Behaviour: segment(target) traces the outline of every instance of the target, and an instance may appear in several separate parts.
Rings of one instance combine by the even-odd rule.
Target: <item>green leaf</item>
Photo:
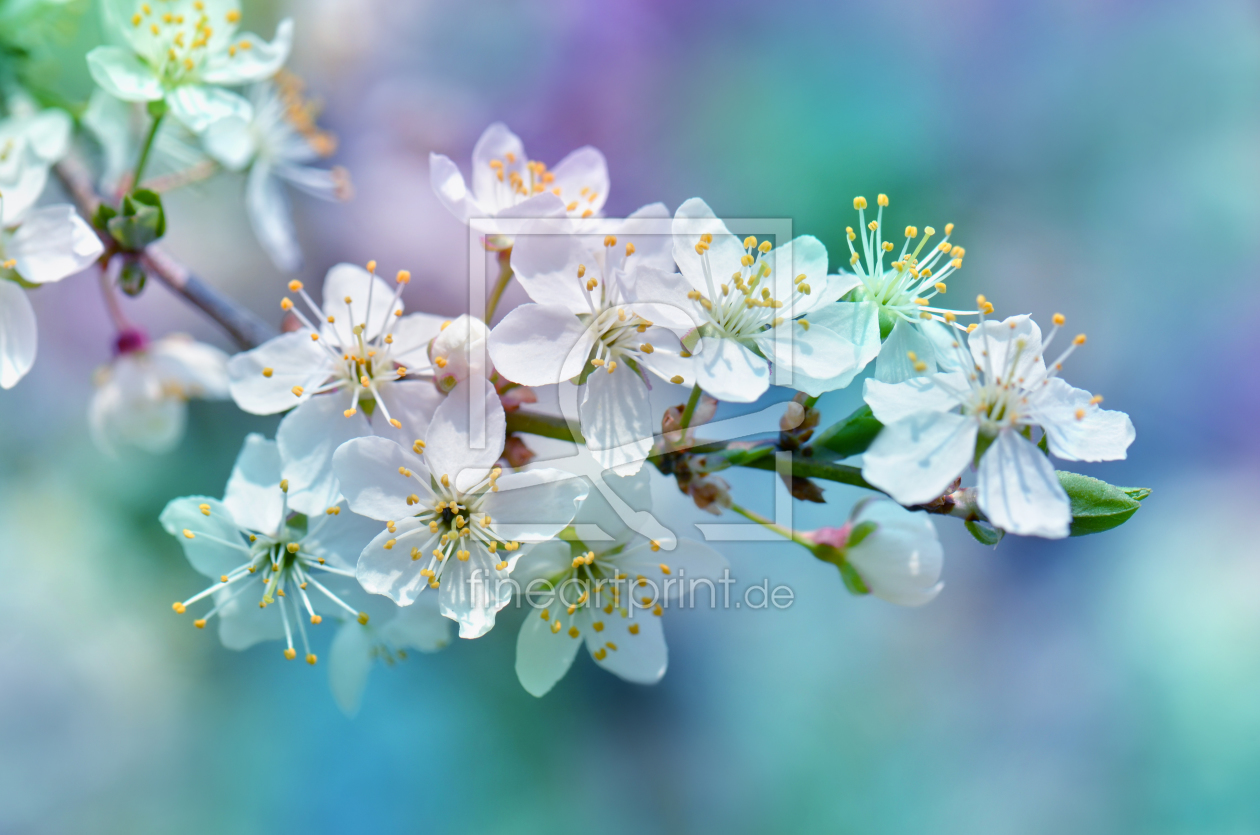
[[[106,228],[124,251],[138,252],[165,235],[166,221],[160,196],[155,192],[145,189],[139,189],[124,197],[119,212],[105,221]],[[103,216],[99,209],[98,216]]]
[[[858,572],[851,564],[846,561],[838,564],[841,576],[845,586],[853,595],[865,595],[870,594],[870,589]]]
[[[816,436],[811,445],[816,457],[821,460],[849,457],[864,452],[874,440],[882,428],[882,424],[875,418],[869,406],[863,405],[845,418],[823,430]]]
[[[846,544],[846,548],[851,548],[857,545],[878,529],[878,524],[869,520],[858,524],[851,529]]]
[[[1004,538],[1005,532],[996,528],[986,522],[979,520],[965,520],[964,525],[968,532],[979,542],[987,546],[995,546]]]
[[[1152,493],[1149,488],[1121,488],[1091,477],[1064,471],[1055,471],[1070,500],[1073,519],[1070,531],[1071,537],[1103,532],[1123,524],[1141,507],[1141,502]]]
[[[146,281],[147,275],[143,267],[137,262],[133,260],[128,260],[124,264],[119,276],[119,285],[123,292],[132,297],[138,296],[143,291]]]

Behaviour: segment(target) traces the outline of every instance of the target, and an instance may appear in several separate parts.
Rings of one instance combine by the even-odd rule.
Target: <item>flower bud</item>
[[[851,586],[856,585],[889,602],[910,606],[922,605],[933,599],[944,586],[940,579],[943,561],[943,553],[935,528],[925,512],[910,512],[894,502],[883,499],[869,499],[856,505],[845,525],[839,528],[821,528],[804,536],[816,544],[815,555],[826,561],[838,563],[843,574],[847,568],[856,574],[855,578],[845,577]]]
[[[435,382],[441,391],[448,393],[458,384],[469,377],[480,364],[485,363],[484,374],[488,376],[493,373],[486,348],[488,329],[481,320],[465,314],[452,321],[433,340],[429,349],[429,356],[435,367]]]

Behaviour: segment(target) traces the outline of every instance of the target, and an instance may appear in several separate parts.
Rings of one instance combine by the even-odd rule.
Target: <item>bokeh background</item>
[[[834,570],[787,543],[724,545],[737,576],[793,585],[797,602],[787,611],[674,612],[666,621],[671,670],[659,687],[628,686],[584,658],[545,700],[525,694],[512,671],[518,612],[484,638],[374,672],[361,714],[347,720],[332,703],[323,668],[284,663],[274,645],[231,653],[168,608],[201,585],[156,517],[172,496],[220,492],[244,433],[275,428],[224,403],[194,403],[187,438],[172,455],[107,458],[91,447],[85,422],[93,368],[109,358],[111,334],[91,275],[33,292],[42,328],[36,370],[0,404],[0,831],[13,833],[536,832],[1233,833],[1260,832],[1260,385],[1260,281],[1260,12],[1243,0],[964,0],[936,3],[558,0],[547,4],[308,0],[246,4],[245,24],[268,37],[281,16],[297,18],[294,68],[320,97],[358,191],[349,205],[295,201],[312,286],[341,259],[413,270],[408,306],[446,314],[463,313],[466,237],[429,191],[427,154],[439,150],[465,167],[478,134],[502,118],[548,164],[588,142],[608,156],[611,215],[700,195],[725,216],[783,216],[840,252],[854,194],[889,193],[892,225],[956,223],[969,257],[950,295],[986,292],[1001,314],[1064,312],[1091,340],[1071,361],[1068,378],[1132,414],[1139,435],[1128,460],[1085,471],[1155,491],[1129,525],[1099,536],[1055,542],[1009,539],[989,550],[943,519],[946,591],[932,604],[912,611],[846,594]],[[283,282],[251,237],[242,212],[240,180],[229,176],[169,198],[170,250],[273,321]],[[154,334],[182,329],[228,349],[226,338],[158,286],[127,307]],[[48,71],[72,98],[89,91],[81,57],[97,36],[91,9],[80,33],[57,42]],[[801,527],[840,523],[857,491],[833,485],[827,507],[797,507]],[[729,478],[747,505],[770,511],[770,476],[749,472]],[[684,536],[701,516],[658,478],[658,499]],[[858,402],[856,389],[822,401],[836,419]]]

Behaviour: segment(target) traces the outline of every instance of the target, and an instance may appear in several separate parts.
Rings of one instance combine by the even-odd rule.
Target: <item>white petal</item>
[[[850,381],[859,369],[857,346],[828,328],[811,324],[808,329],[790,320],[765,333],[770,337],[757,340],[763,352],[772,359],[776,356],[774,344],[778,341],[778,355],[783,363],[792,372],[793,386],[814,396],[833,389],[824,380],[847,377]]]
[[[429,349],[435,365],[433,371],[435,382],[442,391],[449,391],[459,383],[473,376],[488,376],[494,372],[488,353],[489,330],[480,319],[464,314],[439,329]]]
[[[525,168],[527,161],[522,141],[502,123],[497,122],[490,125],[483,133],[474,147],[472,158],[473,193],[481,208],[487,211],[497,212],[515,202],[509,197],[505,197],[509,188],[506,182],[514,171],[528,179],[529,173]],[[502,163],[502,171],[505,182],[499,183],[495,170],[489,165],[493,160]]]
[[[348,441],[337,449],[333,457],[333,467],[349,506],[355,513],[381,521],[396,520],[412,516],[416,511],[415,506],[407,504],[407,498],[414,493],[426,495],[424,485],[428,478],[428,471],[421,457],[391,440],[375,436],[367,436]],[[419,482],[398,472],[401,467],[414,472]]]
[[[427,653],[435,652],[449,645],[453,637],[450,621],[440,615],[436,594],[423,595],[411,605],[397,609],[396,614],[382,626],[380,631],[383,639],[395,648],[408,648]]]
[[[333,453],[345,441],[368,434],[371,430],[361,411],[348,418],[343,414],[350,404],[350,396],[343,391],[312,397],[281,420],[276,437],[282,460],[282,476],[289,481],[288,501],[291,508],[308,515],[322,513],[339,502],[340,492],[332,464]]]
[[[802,235],[774,249],[764,257],[772,268],[771,280],[774,286],[774,299],[786,300],[793,296],[797,278],[804,275],[802,283],[810,286],[812,294],[796,300],[792,316],[802,315],[826,300],[822,294],[827,287],[828,255],[824,245],[812,235]]]
[[[583,389],[580,410],[581,427],[588,447],[603,468],[616,470],[619,475],[630,475],[636,472],[650,453],[654,444],[653,417],[649,391],[642,378],[627,365],[619,364],[611,374],[602,367],[596,368],[588,377]]]
[[[696,383],[699,364],[700,360],[695,357],[682,357],[678,351],[657,350],[643,361],[643,365],[651,372],[666,381],[680,385],[692,386]],[[681,383],[675,383],[675,377],[681,378]]]
[[[925,512],[910,512],[893,502],[881,499],[873,499],[866,502],[854,517],[855,522],[875,522],[878,528],[856,545],[846,550],[846,556],[874,595],[892,603],[909,606],[923,605],[936,597],[944,585],[939,580],[943,565],[943,551],[934,526]]]
[[[35,209],[27,214],[21,225],[10,239],[7,247],[8,255],[16,261],[16,271],[27,281],[40,284],[58,281],[81,271],[96,261],[104,251],[100,238],[70,205],[60,204]]]
[[[397,318],[388,330],[394,340],[391,347],[391,355],[397,363],[408,369],[409,373],[418,373],[430,368],[429,347],[431,342],[442,330],[443,323],[451,321],[443,317],[417,312]]]
[[[990,372],[1002,382],[1012,379],[1032,382],[1043,378],[1046,371],[1044,360],[1041,354],[1042,340],[1040,329],[1028,315],[1018,315],[999,321],[987,320],[968,336],[968,345],[975,364],[985,371],[987,376]]]
[[[411,605],[427,587],[428,579],[420,573],[427,561],[411,559],[410,548],[423,546],[429,536],[428,528],[413,517],[405,517],[397,521],[395,531],[383,530],[364,548],[358,559],[356,577],[365,590],[373,594],[385,595],[401,606]],[[384,547],[392,542],[389,549]],[[446,585],[445,575],[442,585]]]
[[[974,452],[978,426],[975,420],[951,413],[923,412],[902,419],[884,427],[864,455],[862,474],[867,481],[885,491],[903,505],[923,504],[940,496],[953,479],[961,474],[970,462]]]
[[[817,297],[812,310],[816,312],[825,306],[836,302],[849,292],[862,284],[861,278],[852,273],[841,271],[840,273],[826,276],[825,283],[822,288],[813,288],[812,295]]]
[[[934,343],[925,336],[918,327],[904,320],[899,319],[880,350],[876,362],[875,379],[889,383],[899,383],[935,369],[936,358]],[[923,363],[928,367],[923,371],[915,371],[915,361],[909,358],[909,353],[914,353],[918,361]]]
[[[254,157],[257,150],[257,143],[249,122],[237,117],[229,117],[215,122],[202,134],[201,140],[203,147],[210,156],[229,170],[238,171],[244,169]]]
[[[198,342],[183,334],[171,334],[153,342],[146,351],[157,375],[161,378],[164,388],[178,387],[180,396],[187,398],[214,399],[227,399],[230,392],[230,380],[227,370],[228,356],[218,348]]]
[[[199,134],[219,119],[234,117],[248,121],[252,115],[252,108],[248,101],[239,95],[218,87],[201,84],[184,84],[167,93],[166,99],[173,116],[193,132]]]
[[[641,315],[659,325],[673,329],[681,336],[691,329],[700,325],[703,321],[697,312],[695,304],[686,296],[692,289],[683,274],[647,266],[636,269],[628,275],[629,285],[627,292],[634,308]]]
[[[529,223],[515,239],[511,257],[511,265],[521,286],[533,301],[539,304],[564,307],[573,314],[591,313],[591,303],[585,287],[588,280],[602,278],[593,250],[599,242],[589,237],[572,234],[567,219],[541,218]],[[580,265],[585,267],[583,278],[577,278]]]
[[[131,50],[116,46],[98,46],[86,55],[88,67],[94,80],[110,95],[126,101],[152,101],[163,97],[162,85],[152,71]]]
[[[231,396],[242,410],[255,414],[271,414],[287,410],[304,401],[293,394],[293,387],[300,386],[309,393],[332,376],[334,369],[328,351],[310,339],[310,332],[291,332],[275,338],[254,349],[233,355],[227,364]],[[266,369],[270,369],[270,376],[263,376]],[[310,395],[304,393],[303,398],[309,399]]]
[[[755,402],[769,387],[769,368],[766,360],[734,340],[705,337],[702,342],[704,350],[697,356],[696,381],[707,394],[719,400],[744,403]]]
[[[342,504],[338,513],[321,513],[308,519],[308,533],[302,538],[302,548],[318,558],[325,560],[328,564],[338,568],[353,570],[364,548],[379,533],[381,525],[378,521],[351,512]]]
[[[1068,536],[1071,519],[1070,503],[1049,461],[1034,444],[1013,430],[1000,431],[997,438],[984,454],[979,464],[977,485],[979,506],[992,524],[1009,533],[1050,538],[1062,538]]]
[[[491,556],[482,547],[473,547],[468,561],[451,560],[443,573],[439,593],[439,603],[442,614],[459,623],[459,638],[475,639],[489,632],[495,624],[495,614],[510,602],[514,587],[507,572],[495,570],[499,555]]]
[[[301,251],[297,242],[288,199],[279,181],[272,175],[270,165],[260,160],[254,164],[247,178],[245,204],[255,236],[278,270],[291,272],[300,268],[302,261]]]
[[[14,282],[0,279],[0,388],[9,389],[16,385],[30,370],[35,360],[37,348],[37,323],[34,311],[24,291]]]
[[[726,558],[708,546],[692,540],[680,539],[672,551],[661,550],[653,551],[649,543],[643,543],[609,559],[632,578],[641,576],[653,583],[660,596],[672,600],[681,596],[689,607],[693,599],[701,602],[697,606],[707,605],[706,601],[710,600],[709,584],[701,583],[697,586],[692,580],[706,579],[713,581],[720,579],[729,565]],[[679,582],[670,582],[666,589],[666,580],[675,580]],[[719,598],[722,589],[717,587]]]
[[[3,160],[0,160],[0,182],[4,183],[0,200],[0,227],[11,227],[19,223],[28,210],[36,203],[42,194],[47,183],[49,172],[48,166],[21,158],[28,156],[19,149],[13,152],[15,170],[10,178],[3,176],[6,172],[2,171]]]
[[[272,603],[265,609],[258,606],[263,593],[259,590],[257,596],[249,591],[242,592],[224,604],[219,614],[219,636],[222,643],[228,649],[243,650],[263,641],[284,639],[283,621],[280,612],[274,609],[279,603]],[[236,588],[214,593],[215,605],[227,599]],[[261,588],[255,583],[256,590]]]
[[[281,479],[281,461],[276,442],[256,433],[251,433],[246,438],[228,481],[223,502],[237,525],[248,530],[273,536],[279,529],[284,520],[284,495],[279,486]]]
[[[201,77],[208,83],[233,86],[272,78],[287,60],[292,45],[293,21],[287,18],[279,22],[274,40],[269,43],[253,33],[242,33],[234,39],[237,43],[248,42],[252,47],[248,49],[237,49],[234,56],[225,51],[213,52]]]
[[[745,254],[741,240],[732,235],[702,199],[692,198],[682,204],[676,212],[673,227],[674,241],[673,246],[674,258],[691,287],[709,296],[709,290],[701,255],[697,253],[695,248],[702,234],[710,234],[714,237],[706,256],[715,282],[720,282],[741,268],[741,258]]]
[[[182,437],[186,421],[186,404],[184,398],[169,391],[160,372],[147,352],[137,351],[118,357],[110,368],[105,382],[97,390],[89,406],[89,422],[94,442],[108,454],[115,454],[115,447],[122,445],[132,446],[154,453],[163,453],[172,449]]]
[[[565,471],[548,468],[538,468],[503,475],[498,481],[499,492],[487,495],[483,508],[492,518],[490,530],[502,539],[526,542],[542,542],[555,536],[572,521],[581,502],[586,498],[589,488],[585,479]]]
[[[425,380],[402,380],[377,383],[378,407],[371,417],[372,430],[374,434],[391,439],[409,447],[418,439],[425,438],[433,414],[445,399],[437,389]],[[392,417],[400,422],[401,427],[395,428],[387,422],[380,407],[382,403]]]
[[[920,412],[946,412],[958,407],[959,399],[952,393],[969,391],[968,379],[959,371],[942,374],[932,374],[898,383],[887,383],[872,379],[864,380],[863,397],[878,420],[887,425]]]
[[[1100,409],[1091,404],[1091,394],[1087,391],[1072,387],[1057,376],[1036,389],[1030,399],[1032,417],[1047,433],[1049,450],[1060,459],[1079,461],[1098,461],[1121,460],[1126,457],[1128,448],[1135,439],[1135,431],[1129,416],[1123,412]],[[1078,420],[1077,410],[1083,410],[1084,416]]]
[[[512,576],[524,592],[534,580],[542,581],[562,573],[571,567],[573,555],[568,541],[552,539],[536,545],[528,550],[521,558],[513,569]],[[545,588],[540,584],[535,585],[536,590]],[[591,503],[583,502],[583,509]]]
[[[572,212],[579,216],[587,210],[598,216],[607,200],[609,188],[609,178],[606,161],[602,153],[594,147],[586,146],[572,152],[550,170],[555,177],[551,187],[560,189],[559,196],[567,205],[575,201],[579,204]]]
[[[662,678],[668,665],[668,653],[659,616],[653,615],[650,610],[634,608],[630,617],[622,617],[616,612],[602,620],[604,627],[603,631],[586,630],[587,645],[593,656],[598,647],[605,649],[607,654],[602,660],[596,659],[597,664],[625,680],[640,684],[654,684]],[[631,625],[638,625],[637,633],[630,632]],[[609,642],[616,646],[615,650],[608,647]]]
[[[448,474],[457,489],[467,490],[494,465],[502,453],[505,439],[506,423],[502,405],[492,385],[486,380],[470,379],[456,387],[436,411],[429,427],[424,458],[430,472],[437,478]]]
[[[461,222],[467,222],[470,216],[484,213],[474,203],[468,191],[463,177],[455,163],[444,155],[430,153],[430,179],[431,187],[441,203]]]
[[[338,630],[329,648],[328,669],[330,689],[337,704],[344,714],[352,717],[358,712],[369,674],[375,662],[372,652],[375,646],[374,629],[370,626],[361,624],[352,619],[345,622]]]
[[[623,231],[616,236],[620,242],[633,244],[636,252],[626,260],[625,269],[629,271],[645,268],[674,272],[672,235],[668,234],[670,214],[666,206],[658,202],[641,207],[629,215],[623,226]]]
[[[249,551],[239,529],[227,507],[217,499],[201,496],[189,496],[173,500],[166,505],[159,518],[160,525],[180,542],[192,567],[201,574],[216,579],[249,561]],[[204,505],[210,509],[208,516],[200,508]],[[194,535],[190,538],[185,534],[185,530]]]
[[[525,304],[514,309],[491,331],[488,346],[495,368],[508,379],[523,385],[536,386],[554,384],[579,376],[587,361],[595,339],[591,329],[566,308],[551,305]]]
[[[567,672],[571,666],[581,643],[567,633],[573,619],[560,607],[553,607],[555,616],[561,623],[561,628],[553,631],[552,625],[553,619],[543,619],[541,610],[528,608],[517,639],[515,667],[520,684],[532,695],[541,697],[550,691]]]
[[[873,302],[841,302],[818,307],[806,317],[812,326],[820,325],[833,331],[853,343],[858,349],[857,359],[859,371],[879,354],[881,346],[878,317],[878,306]]]
[[[394,302],[394,289],[381,278],[354,264],[341,263],[331,268],[324,279],[322,312],[326,315],[335,317],[335,324],[325,326],[325,330],[333,333],[339,345],[346,346],[357,344],[353,330],[356,325],[367,323],[362,336],[365,341],[373,340],[383,332],[393,327],[397,312],[403,309],[402,301]],[[351,302],[347,304],[345,298],[350,298]],[[370,312],[368,306],[370,296]]]

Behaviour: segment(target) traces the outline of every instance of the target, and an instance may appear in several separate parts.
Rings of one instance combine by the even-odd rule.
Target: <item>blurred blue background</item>
[[[612,177],[609,215],[701,195],[723,216],[784,216],[840,252],[854,194],[889,193],[893,225],[954,223],[969,258],[950,294],[987,293],[1000,314],[1062,312],[1091,338],[1065,374],[1132,415],[1139,435],[1127,461],[1085,470],[1115,483],[1155,488],[1132,522],[1106,535],[1055,542],[1009,539],[989,550],[943,519],[946,589],[934,603],[913,611],[846,594],[834,569],[788,543],[725,545],[736,576],[793,585],[798,599],[788,611],[675,611],[666,620],[671,670],[656,688],[623,684],[581,657],[568,677],[542,701],[521,690],[512,668],[519,613],[507,613],[489,636],[375,672],[359,717],[344,719],[328,694],[324,668],[284,663],[274,644],[234,654],[169,611],[202,582],[155,520],[172,496],[220,492],[245,432],[275,428],[226,404],[193,403],[188,436],[171,456],[105,458],[90,445],[85,425],[92,369],[108,359],[111,335],[93,279],[84,276],[32,293],[40,318],[40,357],[32,374],[0,402],[0,832],[124,833],[714,831],[1005,833],[1260,833],[1260,380],[1257,376],[1260,234],[1260,13],[1241,0],[893,3],[596,2],[446,4],[381,0],[309,0],[246,6],[245,24],[268,37],[282,15],[297,18],[294,68],[321,98],[358,192],[349,205],[296,202],[310,285],[341,259],[413,270],[408,306],[445,314],[463,313],[466,237],[430,193],[427,154],[445,152],[466,170],[473,142],[489,122],[504,119],[547,164],[588,142],[605,152]],[[228,176],[169,198],[171,251],[274,321],[283,281],[251,237],[240,204],[241,181]],[[158,286],[127,307],[153,333],[182,329],[227,348],[226,338]],[[80,39],[63,42],[53,72],[71,93],[87,93],[81,57],[96,25],[90,12]],[[828,507],[797,507],[799,527],[841,523],[858,491],[833,485]],[[770,512],[770,476],[750,471],[729,478],[747,505]],[[701,516],[658,478],[656,493],[683,535]],[[859,387],[822,401],[835,419],[857,403]]]

